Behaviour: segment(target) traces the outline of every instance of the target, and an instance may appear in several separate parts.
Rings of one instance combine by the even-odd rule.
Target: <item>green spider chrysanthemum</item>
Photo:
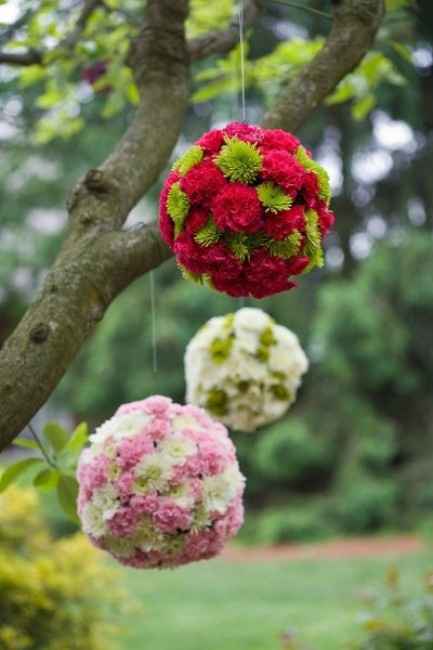
[[[233,335],[223,339],[217,337],[211,342],[210,349],[210,354],[213,361],[217,364],[223,363],[230,355],[230,352],[234,342]]]
[[[322,267],[324,263],[324,259],[321,234],[319,226],[319,218],[317,212],[311,209],[305,212],[305,222],[306,226],[305,229],[307,240],[303,252],[304,255],[309,257],[310,261],[304,272],[307,272],[316,267]]]
[[[181,175],[185,175],[196,165],[203,159],[204,153],[203,149],[199,145],[194,145],[184,152],[184,153],[176,162],[173,167],[174,170],[178,171]]]
[[[266,182],[257,186],[257,193],[260,201],[264,207],[266,212],[270,212],[275,213],[280,211],[287,210],[292,206],[293,200],[291,197],[285,194],[283,190],[272,182]]]
[[[224,175],[232,181],[236,181],[244,183],[253,183],[260,171],[262,166],[262,156],[255,145],[241,140],[235,137],[226,139],[226,143],[222,148],[219,154],[215,159],[215,163],[220,168]]]
[[[304,147],[299,146],[296,153],[296,157],[299,163],[308,171],[312,171],[317,177],[319,188],[319,194],[322,200],[324,200],[328,206],[331,200],[331,190],[329,176],[325,169],[315,161],[309,157]]]
[[[237,258],[242,262],[249,259],[250,252],[248,236],[243,233],[236,233],[228,238],[227,242],[230,249]]]
[[[215,224],[211,218],[209,218],[208,223],[195,234],[194,239],[199,245],[206,247],[210,246],[218,242],[220,238],[221,234],[218,230]]]
[[[267,347],[277,344],[277,340],[271,326],[268,326],[261,332],[259,340],[261,344]]]
[[[275,384],[277,385],[272,385],[270,388],[272,393],[276,399],[284,401],[289,401],[293,399],[293,395],[290,392],[284,385],[285,384]]]
[[[285,259],[289,259],[298,254],[301,245],[302,237],[301,233],[297,230],[295,230],[283,240],[268,240],[266,246],[272,256],[281,257]]]
[[[178,264],[178,267],[180,270],[184,279],[189,280],[193,282],[202,286],[206,286],[209,288],[213,288],[212,282],[210,276],[206,274],[196,274],[191,272],[182,265]]]
[[[167,204],[167,211],[175,225],[175,236],[179,235],[182,230],[184,221],[190,209],[190,203],[187,195],[181,190],[179,182],[175,182],[172,186],[168,195]]]
[[[206,408],[212,413],[217,416],[223,416],[227,414],[228,410],[228,397],[225,391],[217,389],[213,389],[208,392],[206,403]]]

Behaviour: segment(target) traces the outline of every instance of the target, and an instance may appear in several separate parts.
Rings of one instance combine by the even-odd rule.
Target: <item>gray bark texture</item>
[[[118,294],[137,278],[160,265],[171,256],[171,252],[161,240],[156,227],[150,226],[137,231],[127,231],[122,228],[131,210],[155,182],[167,162],[180,134],[189,96],[190,61],[229,51],[238,41],[234,23],[224,32],[217,32],[186,42],[184,25],[189,11],[188,0],[148,0],[141,34],[131,48],[130,62],[135,72],[141,100],[131,124],[109,157],[96,169],[91,169],[78,183],[67,203],[69,221],[64,243],[36,299],[0,350],[0,451],[8,446],[50,396],[81,348]],[[294,77],[283,83],[281,92],[265,119],[264,126],[296,130],[303,124],[344,76],[356,66],[371,46],[384,14],[383,0],[342,0],[334,3],[334,20],[327,42],[319,54]],[[250,26],[260,11],[260,1],[245,2],[245,20]]]

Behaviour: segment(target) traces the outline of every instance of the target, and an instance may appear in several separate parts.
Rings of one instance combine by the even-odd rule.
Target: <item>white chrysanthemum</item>
[[[281,417],[295,400],[302,376],[308,368],[308,361],[295,334],[286,328],[278,325],[262,310],[251,308],[243,308],[234,314],[213,318],[198,331],[187,347],[185,358],[185,365],[188,402],[203,407],[230,427],[237,430],[252,431]]]

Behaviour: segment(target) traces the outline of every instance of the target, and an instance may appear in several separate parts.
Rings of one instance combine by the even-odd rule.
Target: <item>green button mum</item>
[[[175,226],[175,236],[179,235],[182,230],[184,221],[190,209],[190,203],[187,195],[182,190],[179,182],[175,182],[172,186],[168,195],[167,204],[167,210]]]
[[[231,180],[248,184],[253,183],[261,170],[262,166],[262,156],[255,145],[241,140],[237,138],[227,138],[226,143],[222,148],[218,156],[216,157],[215,162],[225,176]]]

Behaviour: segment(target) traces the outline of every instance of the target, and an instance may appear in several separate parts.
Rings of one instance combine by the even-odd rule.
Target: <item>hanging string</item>
[[[247,122],[246,107],[246,86],[245,63],[245,44],[244,29],[245,25],[244,18],[244,0],[240,0],[239,5],[238,14],[239,32],[240,54],[241,89],[241,122]]]
[[[156,307],[155,292],[155,275],[154,271],[150,271],[149,275],[150,295],[151,319],[151,334],[152,356],[152,364],[153,372],[156,373],[158,369],[158,362],[157,339]]]
[[[240,96],[241,102],[240,101],[241,122],[247,122],[246,99],[246,85],[245,62],[245,38],[244,29],[245,25],[244,18],[244,0],[239,0],[238,18],[239,30],[240,58],[240,71],[241,91]],[[245,307],[246,302],[245,297],[239,298],[239,305],[241,308]]]

